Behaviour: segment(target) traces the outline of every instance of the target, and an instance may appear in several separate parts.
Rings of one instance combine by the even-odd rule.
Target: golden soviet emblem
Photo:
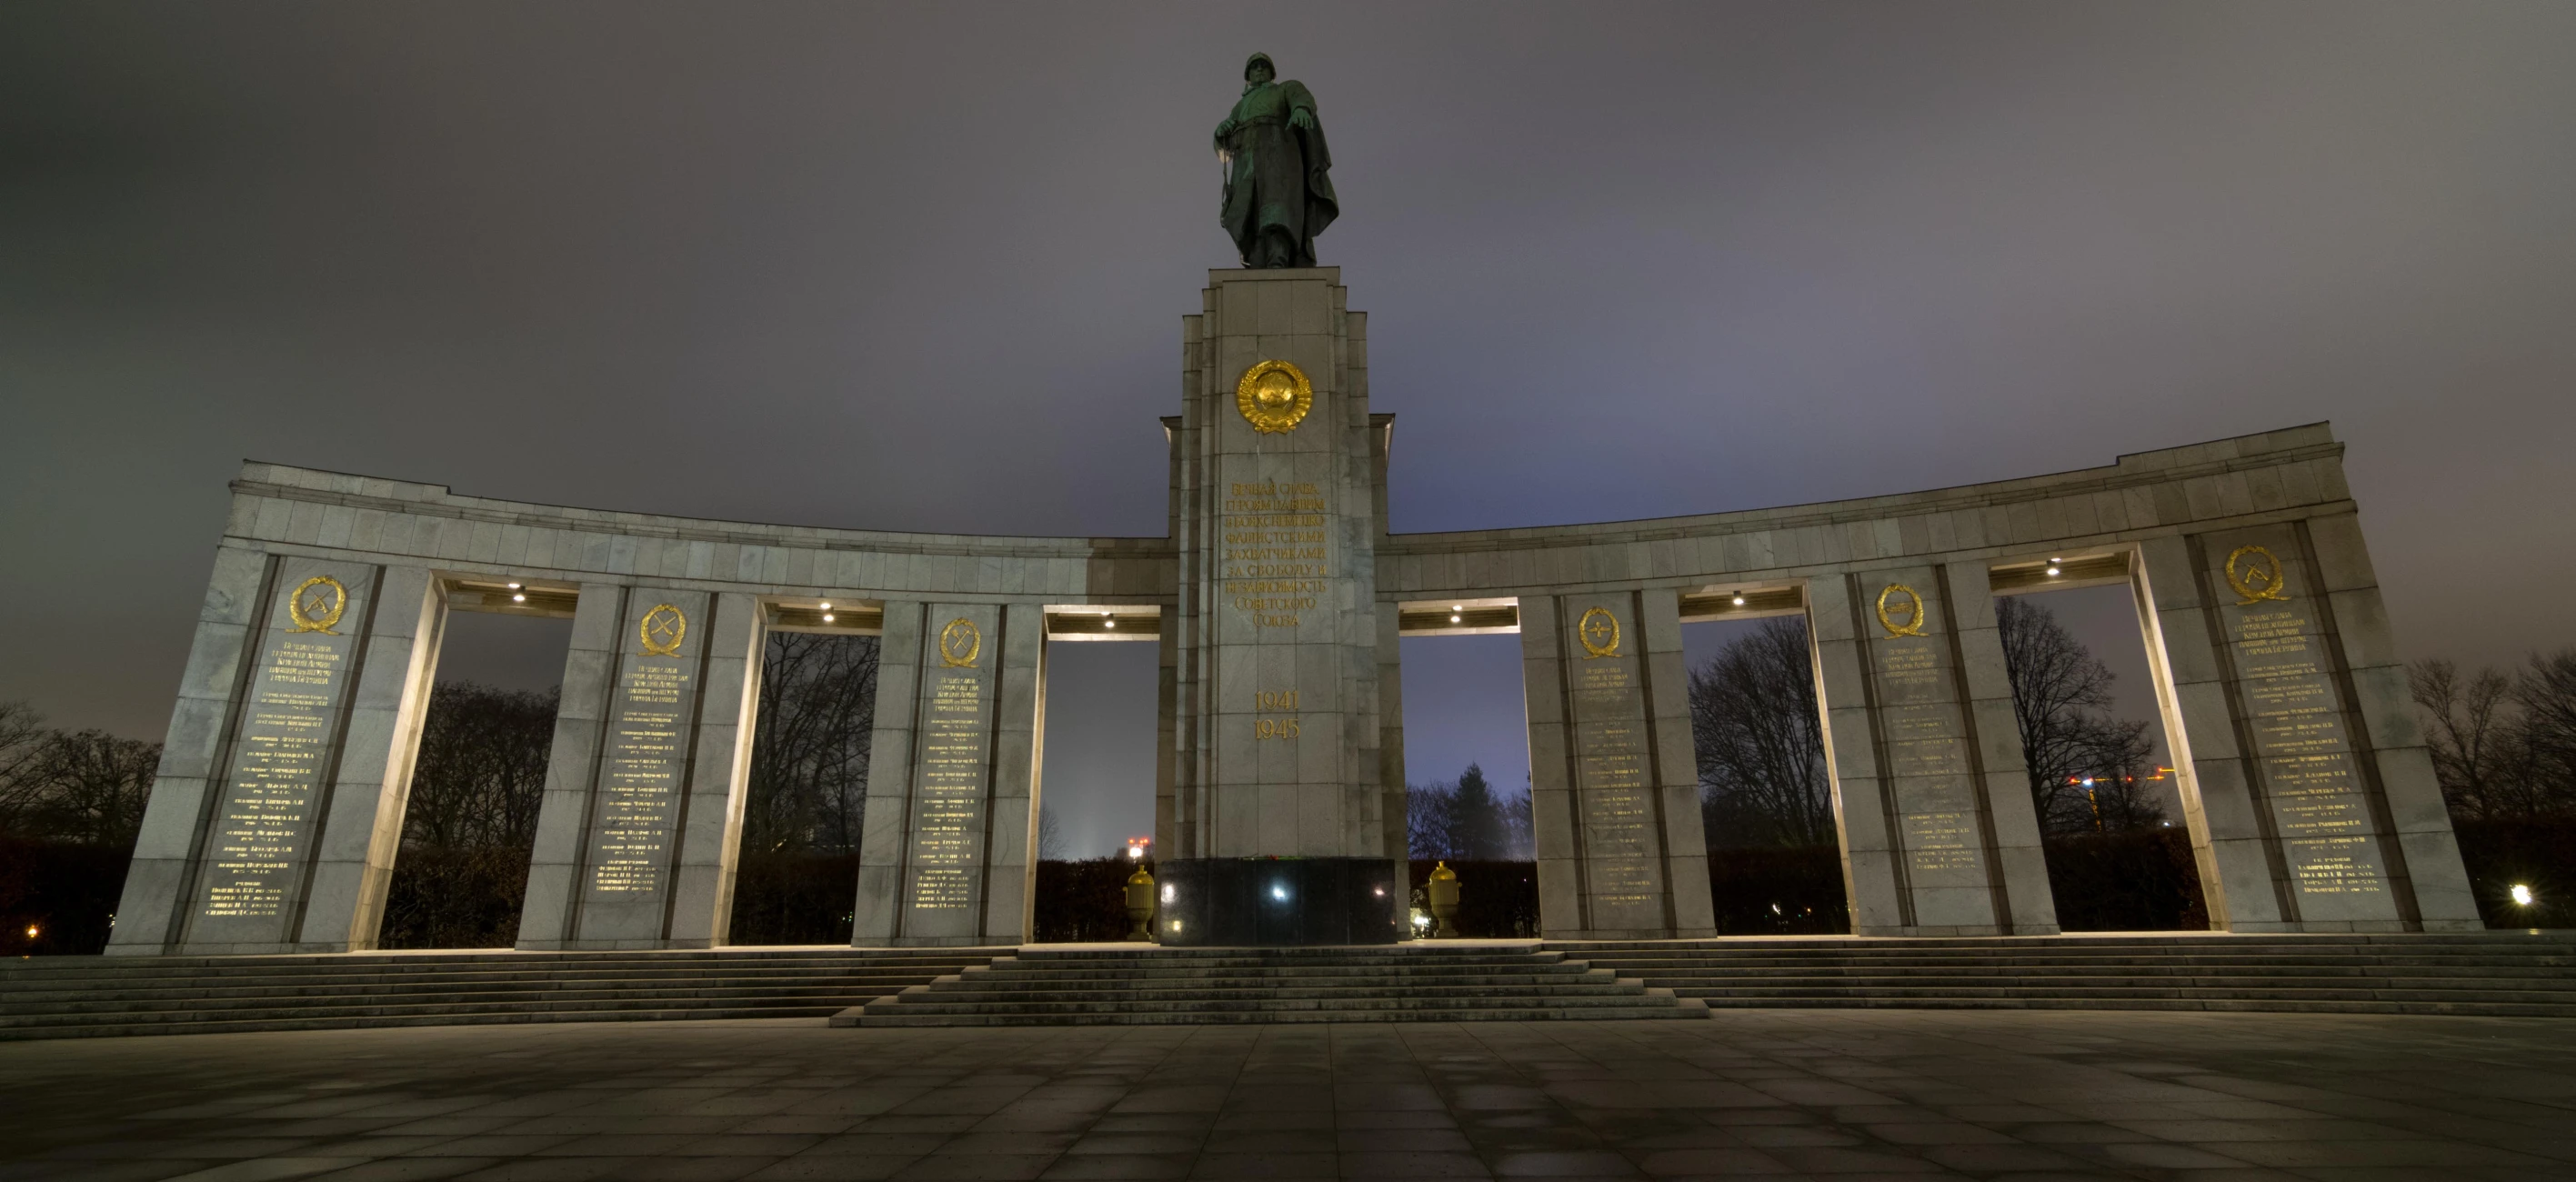
[[[316,575],[298,585],[289,597],[288,609],[295,633],[317,632],[329,635],[340,635],[333,629],[344,613],[347,602],[347,593],[344,586],[328,575]]]
[[[1923,636],[1928,614],[1925,603],[1917,590],[1902,584],[1891,584],[1882,590],[1876,601],[1876,615],[1891,637]],[[1906,618],[1901,624],[1898,619],[1900,615]]]
[[[1283,360],[1265,360],[1251,367],[1238,382],[1237,401],[1240,414],[1261,433],[1283,433],[1294,429],[1311,410],[1313,396],[1310,381],[1294,364]]]
[[[1620,656],[1621,628],[1614,614],[1605,607],[1593,606],[1584,613],[1578,624],[1577,635],[1589,659]]]
[[[2256,544],[2237,548],[2226,559],[2224,574],[2228,585],[2240,595],[2240,607],[2268,600],[2286,601],[2284,572],[2280,560],[2267,548]]]
[[[672,604],[664,603],[656,606],[645,614],[639,625],[639,638],[646,655],[671,656],[678,652],[686,633],[687,623],[684,613]]]
[[[945,668],[974,668],[980,651],[981,639],[980,627],[971,619],[960,617],[949,622],[940,633],[938,646]]]

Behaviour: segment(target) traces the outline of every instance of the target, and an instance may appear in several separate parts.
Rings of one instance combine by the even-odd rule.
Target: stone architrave
[[[1533,813],[1542,924],[1548,938],[1670,938],[1714,935],[1705,845],[1697,801],[1696,765],[1691,756],[1678,616],[1670,596],[1656,596],[1660,619],[1635,594],[1523,598],[1520,613],[1532,766]]]

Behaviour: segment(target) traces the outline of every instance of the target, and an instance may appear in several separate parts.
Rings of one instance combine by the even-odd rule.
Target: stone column
[[[2371,753],[2393,841],[2399,848],[2420,926],[2425,931],[2482,931],[2484,927],[2414,709],[2405,666],[2398,653],[2356,513],[2306,521],[2312,559],[2334,620],[2363,738]]]
[[[387,568],[350,711],[344,749],[324,816],[312,886],[304,904],[298,945],[360,951],[376,947],[382,914],[400,840],[412,770],[430,697],[431,682],[445,610],[436,577],[421,567]]]
[[[738,592],[715,595],[708,655],[704,664],[702,710],[680,823],[667,947],[714,948],[727,943],[751,753],[756,727],[765,634],[763,608],[756,597]]]
[[[678,936],[679,848],[688,810],[701,791],[721,800],[731,788],[695,785],[702,768],[740,766],[722,750],[741,740],[745,672],[714,665],[714,641],[725,637],[728,653],[748,659],[748,642],[706,592],[637,585],[627,590],[614,635],[599,638],[577,608],[573,653],[568,662],[565,697],[568,708],[577,690],[606,706],[596,718],[595,754],[578,779],[558,778],[560,763],[550,768],[520,943],[523,948],[630,949],[703,945],[712,938],[713,873],[702,876],[696,902],[702,913]],[[612,660],[605,695],[586,667]],[[565,755],[565,723],[588,722],[567,712],[559,716],[557,756]],[[708,691],[711,673],[725,678],[721,701]],[[561,906],[562,919],[549,924],[539,908]],[[573,874],[564,874],[566,851],[577,853]],[[711,739],[720,750],[702,763],[701,754]],[[737,613],[752,601],[735,596]]]
[[[153,955],[174,951],[180,941],[205,836],[228,759],[234,708],[247,692],[253,668],[252,635],[271,596],[272,565],[264,552],[228,546],[219,546],[174,709],[106,952],[110,955]]]
[[[2201,534],[2188,539],[2209,638],[2216,647],[2218,718],[2186,710],[2205,807],[2213,778],[2237,775],[2248,788],[2250,834],[2268,882],[2252,881],[2255,865],[2222,866],[2232,927],[2249,930],[2394,931],[2421,925],[2404,846],[2390,842],[2395,822],[2371,731],[2356,711],[2355,670],[2345,662],[2348,654],[2362,655],[2377,699],[2400,721],[2383,720],[2377,732],[2402,744],[2386,767],[2411,776],[2413,760],[2403,752],[2420,741],[2403,719],[2403,682],[2371,592],[2346,599],[2380,635],[2347,640],[2300,523]],[[2217,733],[2236,737],[2234,767],[2216,768],[2208,747]],[[2369,577],[2346,538],[2333,542],[2347,579]],[[2437,865],[2435,897],[2448,904],[2466,878]],[[2424,824],[2420,784],[2401,787],[2413,822]],[[2256,904],[2269,886],[2271,917]],[[2213,816],[2211,843],[2221,835]]]
[[[2002,647],[1989,568],[1984,561],[1946,563],[1941,569],[1946,596],[1957,617],[1953,640],[1966,708],[1980,803],[1988,819],[1986,832],[1994,860],[1994,873],[2004,924],[2011,935],[2055,934],[2060,930],[2020,733],[2010,678]]]
[[[1037,605],[888,603],[881,660],[879,701],[853,941],[857,946],[946,946],[1017,943],[1024,939],[1029,895],[1044,620]]]
[[[2279,931],[2287,927],[2272,865],[2275,854],[2258,809],[2234,723],[2228,687],[2191,539],[2165,536],[2141,542],[2136,576],[2142,625],[2186,821],[2193,843],[2204,902],[2214,928],[2231,931]]]
[[[1855,601],[1850,579],[1838,577],[1811,582],[1807,588],[1813,666],[1824,729],[1828,778],[1839,835],[1852,931],[1858,935],[1902,935],[1911,923],[1899,871],[1895,824],[1880,773],[1876,731],[1869,702],[1869,664],[1860,622],[1863,609]]]
[[[1548,938],[1669,938],[1715,935],[1686,712],[1677,605],[1662,603],[1661,620],[1644,619],[1638,593],[1524,598],[1521,611],[1542,927]]]
[[[372,675],[371,707],[397,698],[414,656],[408,637],[418,627],[421,585],[410,582],[412,619],[393,619],[381,670],[369,664],[385,582],[382,567],[297,557],[245,557],[237,553],[218,563],[216,580],[172,733],[182,762],[171,770],[221,769],[218,777],[176,776],[168,792],[155,788],[128,891],[143,894],[117,951],[217,954],[347,950],[353,899],[334,877],[318,931],[307,937],[304,921],[318,869],[316,847],[354,742],[351,774],[380,783],[402,737],[399,719],[373,710],[352,736],[353,690]],[[244,668],[234,650],[233,620],[257,621],[255,658]],[[208,746],[194,726],[210,714],[222,718],[212,760],[199,765]],[[234,597],[253,584],[252,564],[266,571],[248,603]],[[213,705],[219,677],[231,683],[220,705]],[[187,853],[172,859],[184,830]]]
[[[1036,604],[1010,604],[1001,609],[1002,623],[996,660],[999,664],[992,783],[983,857],[985,902],[976,943],[1017,946],[1032,935],[1034,878],[1045,699],[1045,649],[1043,608]]]
[[[854,911],[853,947],[889,947],[898,932],[909,834],[917,701],[921,690],[921,658],[928,604],[889,600],[884,607],[874,725],[861,835],[861,856]]]
[[[611,584],[585,584],[580,588],[559,696],[559,703],[517,942],[521,950],[563,949],[571,936],[591,795],[617,675],[619,626],[626,614],[627,588]]]
[[[1847,843],[1856,839],[1853,813],[1868,806],[1862,772],[1874,773],[1879,817],[1889,846],[1883,852],[1848,844],[1845,858],[1855,880],[1867,863],[1883,863],[1896,891],[1897,930],[1887,931],[1884,910],[1864,921],[1864,908],[1879,905],[1853,884],[1856,934],[1980,935],[2057,930],[2026,789],[2011,767],[1989,769],[1986,757],[2018,736],[1980,735],[1979,719],[1996,719],[1995,682],[2000,676],[2000,647],[1992,640],[1993,614],[1983,570],[1966,571],[1967,592],[1952,587],[1946,568],[1902,567],[1846,576],[1841,593],[1864,667],[1858,688],[1847,684],[1849,657],[1819,658],[1832,730],[1832,764]],[[2009,687],[2005,687],[2001,717],[2009,718]],[[1971,655],[1991,668],[1968,670]],[[1864,710],[1852,713],[1854,687]]]

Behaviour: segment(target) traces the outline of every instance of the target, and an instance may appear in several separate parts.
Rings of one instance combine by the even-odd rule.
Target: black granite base
[[[1406,896],[1398,864],[1386,858],[1264,858],[1170,860],[1157,867],[1158,908],[1153,927],[1160,943],[1172,946],[1268,946],[1392,944],[1400,938],[1396,915]]]

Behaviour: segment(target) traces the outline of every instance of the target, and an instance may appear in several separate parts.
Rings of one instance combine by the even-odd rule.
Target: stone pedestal
[[[1383,531],[1374,493],[1373,425],[1366,405],[1364,319],[1346,309],[1336,269],[1213,271],[1203,314],[1185,321],[1184,412],[1173,429],[1175,529],[1182,565],[1173,649],[1176,716],[1160,851],[1168,861],[1272,856],[1390,859],[1383,810],[1389,798],[1381,778],[1375,541]]]

